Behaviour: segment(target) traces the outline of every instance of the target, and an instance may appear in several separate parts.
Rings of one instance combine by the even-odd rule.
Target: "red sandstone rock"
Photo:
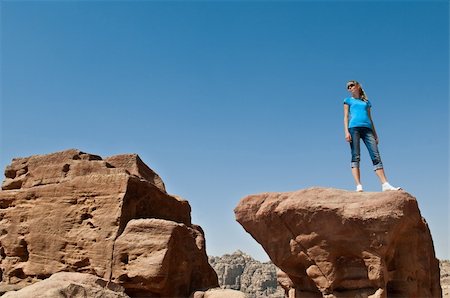
[[[191,224],[190,207],[187,201],[166,193],[162,180],[135,155],[116,156],[103,160],[98,156],[84,153],[77,150],[69,150],[61,152],[15,159],[5,172],[6,177],[0,193],[0,287],[14,284],[20,287],[45,278],[56,272],[65,271],[74,271],[92,274],[108,280],[117,280],[119,276],[124,274],[122,264],[113,258],[117,255],[115,244],[125,237],[128,223],[134,219],[161,219],[166,225],[160,224],[161,230],[153,229],[153,233],[142,233],[135,239],[139,242],[129,242],[126,248],[131,252],[139,250],[142,245],[175,225],[186,232],[182,238],[177,235],[167,234],[166,243],[170,243],[174,237],[179,246],[168,246],[165,254],[178,257],[180,254],[192,261],[188,287],[185,288],[186,279],[182,278],[184,292],[179,292],[181,296],[187,296],[195,290],[217,286],[217,276],[207,262],[203,236],[199,227]],[[151,277],[151,272],[158,272],[153,266],[161,266],[161,263],[140,268],[134,267],[127,272],[135,282],[128,280],[124,282],[125,290],[145,292],[153,287],[149,284],[161,276]],[[171,280],[177,269],[171,266],[169,271],[164,271],[164,278]],[[154,292],[147,292],[147,295],[167,295],[163,290],[155,288]],[[178,269],[183,272],[188,271],[183,263],[178,263]],[[197,252],[192,249],[192,242],[197,244]],[[177,278],[174,279],[173,287],[178,287]],[[117,245],[121,250],[123,245]]]
[[[280,274],[281,282],[290,297],[441,297],[441,288],[439,282],[439,264],[435,256],[432,240],[427,224],[420,214],[416,199],[405,192],[359,193],[333,189],[314,188],[288,193],[267,193],[249,196],[241,200],[235,210],[237,220],[263,247],[271,259],[286,275]]]
[[[188,227],[183,224],[160,219],[138,219],[129,221],[125,230],[118,238],[115,243],[113,262],[113,280],[127,288],[131,296],[145,297],[145,293],[159,293],[165,297],[182,297],[196,289],[202,289],[205,285],[212,284],[211,277],[216,275],[213,269],[203,261],[207,258],[204,248],[204,238],[203,231],[197,226]]]
[[[143,162],[137,154],[126,154],[122,155],[118,155],[106,158],[105,161],[110,164],[116,168],[120,168],[125,169],[131,174],[142,178],[158,187],[161,191],[166,192],[164,183],[160,177],[151,169]]]

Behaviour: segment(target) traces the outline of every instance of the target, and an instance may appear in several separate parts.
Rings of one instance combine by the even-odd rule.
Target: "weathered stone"
[[[115,243],[113,267],[113,279],[126,287],[128,292],[131,296],[144,297],[146,293],[156,293],[164,297],[182,297],[192,289],[201,289],[206,284],[215,284],[217,278],[213,270],[209,265],[204,263],[206,256],[203,245],[204,239],[203,232],[195,227],[188,227],[181,223],[158,219],[137,219],[129,222],[125,230]]]
[[[6,298],[64,298],[68,297],[75,298],[125,298],[130,297],[124,293],[124,288],[119,285],[112,283],[93,275],[82,273],[66,272],[54,273],[50,278],[49,278],[26,287],[20,290],[8,292],[1,297]]]
[[[72,149],[57,153],[14,159],[5,172],[6,178],[0,193],[0,290],[14,285],[21,287],[46,278],[54,273],[62,271],[73,271],[93,274],[108,280],[114,279],[115,266],[114,259],[116,241],[122,234],[130,220],[152,218],[165,220],[169,226],[183,224],[190,233],[190,239],[186,234],[185,241],[197,243],[199,252],[191,258],[203,266],[198,266],[196,275],[192,275],[191,286],[183,295],[187,297],[193,290],[217,286],[217,277],[207,262],[203,238],[198,236],[200,228],[191,224],[190,207],[188,202],[180,198],[167,194],[161,179],[141,161],[137,155],[114,156],[103,161],[101,157]],[[148,283],[149,268],[143,268],[140,272]],[[128,248],[133,251],[133,244],[139,249],[140,243],[129,243]],[[177,248],[177,252],[170,252],[169,255],[175,255],[184,248]],[[138,272],[134,270],[135,280],[139,279]],[[149,289],[149,285],[142,285],[141,290]],[[142,233],[140,240],[147,241]],[[135,284],[129,291],[136,291]],[[148,238],[155,234],[147,234]],[[161,295],[161,291],[154,294]]]
[[[157,174],[144,163],[137,154],[126,154],[122,155],[118,155],[109,157],[104,160],[116,168],[121,168],[127,170],[131,174],[142,178],[158,187],[161,191],[166,192],[164,183],[158,174]]]
[[[428,227],[421,215],[415,198],[405,192],[359,193],[333,189],[313,188],[289,193],[267,193],[249,196],[241,200],[235,211],[237,220],[263,247],[275,265],[281,269],[291,281],[293,288],[285,288],[290,297],[441,297],[441,288],[439,284],[439,269]],[[286,286],[290,283],[284,278],[282,284]]]

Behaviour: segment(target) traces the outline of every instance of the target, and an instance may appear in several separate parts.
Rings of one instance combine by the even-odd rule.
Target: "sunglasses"
[[[347,85],[347,89],[349,89],[354,86],[356,85],[352,83],[352,84]]]

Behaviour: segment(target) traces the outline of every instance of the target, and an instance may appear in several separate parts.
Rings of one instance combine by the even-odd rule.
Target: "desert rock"
[[[193,291],[218,286],[217,277],[207,260],[204,237],[201,228],[191,223],[190,206],[186,200],[168,194],[160,177],[143,163],[137,155],[119,155],[105,159],[73,149],[56,153],[15,159],[5,170],[5,178],[0,195],[0,290],[14,285],[19,288],[48,277],[54,273],[64,271],[88,273],[123,285],[127,292],[151,295],[188,297]],[[163,280],[171,280],[174,290],[169,291]],[[185,261],[178,263],[165,261],[174,257]],[[136,259],[150,262],[135,267]],[[187,275],[179,278],[171,275],[178,271]],[[179,244],[161,247],[173,241]],[[140,254],[145,247],[145,254]]]
[[[129,221],[124,231],[116,240],[112,267],[114,276],[127,289],[127,293],[132,296],[145,297],[146,293],[164,293],[164,297],[179,297],[188,293],[193,289],[203,289],[205,284],[211,284],[211,276],[214,276],[209,265],[204,262],[204,243],[203,232],[197,225],[190,228],[183,224],[160,219],[138,219]]]
[[[442,297],[439,281],[439,263],[435,256],[432,238],[425,220],[421,216],[416,199],[404,191],[373,193],[359,193],[333,189],[313,188],[288,193],[266,193],[249,196],[241,200],[235,210],[237,220],[263,247],[275,265],[285,273],[282,281],[287,295],[293,297]]]

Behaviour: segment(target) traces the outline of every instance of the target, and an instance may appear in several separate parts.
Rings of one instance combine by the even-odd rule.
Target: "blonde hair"
[[[364,90],[359,82],[354,80],[351,80],[347,82],[347,87],[349,83],[352,83],[358,86],[360,91],[360,99],[361,99],[366,102],[368,101],[368,98]]]

